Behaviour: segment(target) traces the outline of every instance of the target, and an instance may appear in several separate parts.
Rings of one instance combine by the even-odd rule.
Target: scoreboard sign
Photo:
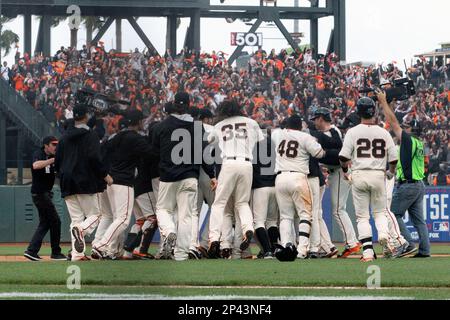
[[[262,46],[263,44],[263,38],[262,33],[254,33],[236,32],[232,32],[231,35],[231,46]]]

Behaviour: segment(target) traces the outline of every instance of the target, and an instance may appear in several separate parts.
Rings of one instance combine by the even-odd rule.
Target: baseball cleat
[[[241,244],[240,245],[240,250],[242,251],[246,250],[249,246],[253,236],[253,232],[252,230],[248,230],[247,232],[246,230],[245,236]]]
[[[133,252],[133,257],[136,258],[146,260],[151,260],[156,259],[154,258],[156,257],[149,253],[142,253],[136,250],[134,251]]]
[[[192,260],[200,260],[202,258],[201,253],[196,250],[192,249],[190,249],[188,255],[189,259]]]
[[[307,255],[307,259],[319,259],[323,257],[318,253],[316,252],[309,252]]]
[[[263,259],[266,260],[273,260],[275,258],[272,252],[268,251],[270,252],[266,252],[263,256]]]
[[[102,252],[99,250],[93,247],[91,253],[91,258],[94,260],[103,260],[104,256]]]
[[[208,252],[207,252],[208,250],[202,246],[198,246],[200,247],[197,247],[197,251],[200,252],[203,258],[208,258]]]
[[[33,261],[39,261],[43,259],[37,254],[34,254],[27,251],[24,253],[24,257],[25,257],[30,260]]]
[[[305,260],[309,257],[308,256],[307,254],[303,254],[299,252],[298,251],[297,258],[297,259],[304,260]]]
[[[364,256],[360,258],[360,261],[364,263],[373,262],[376,258],[372,256],[373,257],[364,257]]]
[[[232,254],[232,249],[228,248],[226,248],[221,250],[221,257],[224,259],[230,259]]]
[[[76,258],[72,257],[72,261],[76,262],[77,261],[90,261],[91,259],[85,255],[84,256],[80,258]]]
[[[395,253],[395,249],[390,245],[388,240],[386,239],[380,239],[379,242],[383,249],[383,254],[384,258],[389,259],[394,257]]]
[[[338,254],[339,252],[337,248],[335,247],[334,247],[329,250],[331,251],[327,253],[322,257],[327,258],[332,258]]]
[[[173,256],[172,251],[175,246],[177,238],[177,235],[174,233],[170,233],[166,238],[163,245],[162,256],[164,256],[165,259],[169,260],[173,259]]]
[[[207,255],[209,259],[217,259],[221,257],[220,254],[220,243],[217,241],[213,241],[210,245],[210,246],[207,252]]]
[[[357,253],[359,252],[361,248],[361,244],[358,243],[357,245],[351,248],[347,246],[346,246],[344,251],[337,257],[342,259],[346,258],[352,254]]]
[[[74,242],[74,246],[75,250],[79,253],[83,253],[85,249],[84,237],[83,236],[82,232],[77,226],[73,227],[71,231],[73,236],[75,240]]]

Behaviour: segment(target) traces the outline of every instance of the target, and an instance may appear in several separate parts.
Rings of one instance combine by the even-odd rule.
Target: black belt
[[[302,173],[298,171],[280,171],[276,174],[279,175],[283,173]]]
[[[225,159],[230,160],[239,160],[244,159],[243,157],[228,157]],[[245,161],[250,162],[252,161],[248,158],[245,158],[245,160]]]
[[[409,184],[413,184],[421,182],[420,180],[402,180],[404,181],[399,181],[398,184],[401,185],[408,183]]]

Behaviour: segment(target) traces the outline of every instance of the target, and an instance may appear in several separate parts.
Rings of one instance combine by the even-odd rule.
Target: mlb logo
[[[433,225],[433,231],[436,232],[449,232],[450,228],[449,227],[449,222],[434,222]]]

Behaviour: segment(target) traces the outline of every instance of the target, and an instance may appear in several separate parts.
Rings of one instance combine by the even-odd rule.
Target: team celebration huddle
[[[356,109],[339,129],[333,125],[331,113],[327,108],[317,108],[307,120],[295,114],[283,120],[276,129],[260,124],[247,116],[237,101],[225,99],[218,107],[215,116],[210,110],[191,107],[189,94],[178,91],[173,101],[165,105],[165,120],[152,123],[144,130],[142,112],[135,110],[126,112],[120,121],[118,132],[100,141],[92,126],[92,115],[87,105],[77,104],[74,109],[74,120],[60,140],[50,139],[56,147],[52,151],[55,155],[49,163],[60,180],[61,193],[70,214],[72,247],[68,257],[73,261],[97,259],[161,259],[182,261],[189,259],[253,259],[250,245],[253,240],[259,248],[258,258],[291,261],[298,259],[344,258],[361,253],[361,262],[370,262],[377,258],[374,250],[373,231],[369,220],[373,216],[384,258],[400,258],[417,252],[402,219],[407,209],[420,236],[419,252],[413,257],[429,257],[428,234],[423,222],[422,208],[424,168],[423,145],[417,138],[419,128],[414,121],[399,124],[384,92],[378,90],[373,97],[363,97],[357,102]],[[330,188],[332,216],[346,241],[342,253],[334,246],[322,214],[322,200],[326,188]],[[348,196],[353,196],[357,226],[356,231],[346,210]],[[158,252],[155,257],[149,253],[149,247],[158,228],[161,236]],[[200,216],[204,203],[210,207],[202,228]],[[391,133],[378,124],[381,113],[390,125]],[[86,246],[86,238],[95,232],[89,257]],[[413,200],[401,195],[413,189],[416,196]],[[51,243],[53,252],[58,251],[58,244]],[[25,256],[34,260],[29,248]],[[130,228],[133,214],[135,223]],[[398,184],[394,193],[396,179]]]

